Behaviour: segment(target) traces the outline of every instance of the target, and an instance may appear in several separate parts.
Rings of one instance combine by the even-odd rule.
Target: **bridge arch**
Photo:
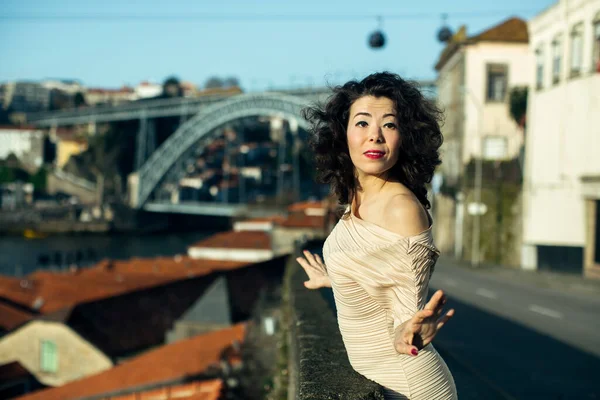
[[[144,206],[151,194],[172,166],[193,146],[221,127],[232,121],[245,117],[258,116],[274,116],[289,120],[294,118],[302,129],[308,130],[308,123],[301,115],[301,110],[310,103],[308,99],[279,93],[261,93],[240,95],[208,106],[178,128],[148,159],[138,170],[138,185],[136,207],[140,208]]]

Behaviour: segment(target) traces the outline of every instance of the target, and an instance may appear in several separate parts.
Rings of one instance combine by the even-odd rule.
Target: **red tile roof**
[[[278,224],[283,223],[286,219],[286,217],[282,215],[273,215],[271,216],[254,218],[240,221],[238,222],[245,223],[245,222],[252,223],[258,223],[271,222],[275,224]]]
[[[288,211],[292,212],[295,211],[304,211],[309,208],[325,208],[325,205],[323,201],[305,201],[307,202],[303,202],[295,203],[293,204],[288,207]]]
[[[529,42],[527,25],[525,21],[521,19],[513,17],[494,26],[477,35],[469,37],[466,36],[466,27],[463,26],[452,38],[442,52],[434,68],[439,71],[461,47],[461,46],[480,42],[524,43],[525,44]]]
[[[124,87],[116,89],[112,88],[89,88],[86,93],[101,94],[129,94],[134,92],[134,89],[126,86],[122,86]]]
[[[33,317],[33,314],[22,310],[5,303],[0,300],[0,328],[8,331],[13,329],[29,320]]]
[[[470,40],[477,42],[482,41],[515,42],[520,43],[528,43],[529,40],[528,35],[528,30],[526,21],[513,17],[477,35],[470,38]]]
[[[266,250],[271,249],[271,241],[270,236],[268,233],[260,231],[230,231],[222,233],[218,233],[189,247],[218,248],[241,249],[249,249]]]
[[[154,400],[218,400],[221,396],[224,386],[222,379],[215,379],[204,381],[197,381],[183,385],[171,386],[166,386],[158,389],[120,396],[107,396],[104,400],[139,400],[141,399]]]
[[[125,362],[101,373],[54,388],[38,391],[19,398],[23,400],[65,400],[103,394],[134,387],[167,381],[201,374],[220,361],[222,352],[237,342],[243,341],[246,328],[245,324],[239,324],[227,329],[221,330],[179,341],[159,348]]]
[[[186,256],[177,256],[145,259],[133,259],[122,261],[114,261],[104,260],[92,267],[81,269],[74,273],[58,273],[47,271],[37,271],[21,279],[0,276],[0,297],[27,308],[38,311],[44,314],[53,312],[66,307],[71,307],[78,304],[123,294],[197,276],[207,275],[215,271],[236,269],[249,265],[245,262],[193,259]]]
[[[308,228],[323,229],[325,226],[325,216],[310,216],[298,213],[294,213],[289,215],[281,225],[281,226],[291,228]]]
[[[0,125],[0,131],[6,130],[15,131],[37,131],[41,130],[41,129],[31,125],[14,126],[10,125]]]

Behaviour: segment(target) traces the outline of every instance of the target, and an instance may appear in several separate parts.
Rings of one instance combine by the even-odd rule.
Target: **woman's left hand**
[[[434,338],[437,333],[454,314],[454,309],[449,310],[446,314],[442,316],[443,308],[447,300],[445,295],[442,290],[437,290],[426,305],[424,309],[417,312],[412,318],[396,328],[394,342],[394,347],[398,353],[409,354],[414,356],[418,355],[418,351],[430,343]]]

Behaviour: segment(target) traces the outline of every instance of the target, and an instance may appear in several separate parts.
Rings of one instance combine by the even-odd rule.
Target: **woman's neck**
[[[375,196],[380,193],[388,182],[387,176],[383,174],[379,176],[373,175],[366,175],[358,178],[359,187],[355,194],[355,199],[357,206],[367,201]]]

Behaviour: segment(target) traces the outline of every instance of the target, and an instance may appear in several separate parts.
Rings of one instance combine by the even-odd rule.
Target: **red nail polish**
[[[413,348],[411,351],[411,353],[415,356],[419,355],[418,354],[418,351],[417,350]]]

